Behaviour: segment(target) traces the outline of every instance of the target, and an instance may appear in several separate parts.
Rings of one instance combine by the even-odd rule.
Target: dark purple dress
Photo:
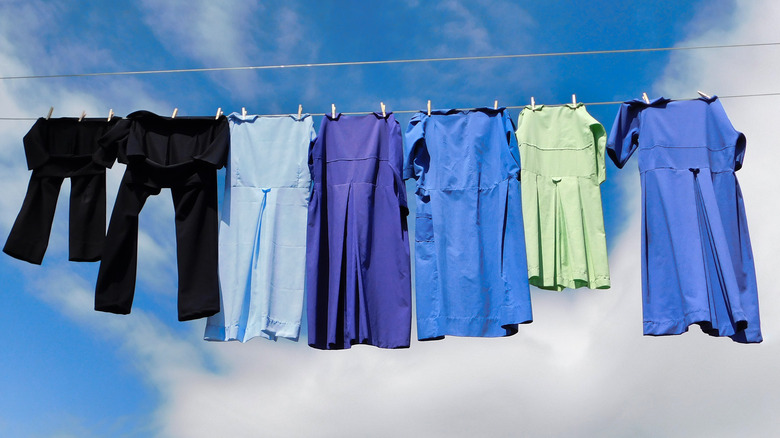
[[[307,305],[309,346],[321,349],[345,349],[358,342],[384,348],[409,347],[411,326],[411,292],[409,247],[406,217],[408,213],[404,183],[401,176],[403,156],[402,138],[399,124],[390,112],[386,117],[374,113],[363,116],[324,116],[317,139],[310,148],[309,165],[314,188],[309,205],[307,244]]]

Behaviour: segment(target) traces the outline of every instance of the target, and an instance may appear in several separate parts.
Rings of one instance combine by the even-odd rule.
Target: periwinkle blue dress
[[[408,213],[404,183],[401,177],[403,154],[401,130],[392,113],[384,117],[376,112],[365,116],[324,116],[317,138],[310,149],[309,162],[313,186],[308,213],[307,258],[307,305],[309,346],[321,349],[345,349],[356,343],[369,344],[383,348],[409,347],[411,326],[411,294],[410,255],[406,217]]]
[[[715,97],[684,101],[659,98],[649,103],[634,99],[621,105],[608,140],[608,154],[619,168],[637,151],[642,190],[642,272],[644,335],[673,335],[685,332],[691,324],[698,324],[704,332],[714,336],[728,336],[740,343],[762,342],[755,271],[743,200],[735,172],[741,168],[745,151],[745,136],[734,129],[719,101]]]
[[[518,324],[532,321],[519,179],[520,161],[512,120],[504,109],[481,108],[474,110],[433,111],[430,116],[421,112],[412,117],[406,133],[406,158],[404,177],[417,179],[416,201],[415,262],[417,326],[419,340],[439,339],[447,335],[493,337],[512,335],[518,331]]]
[[[220,313],[208,318],[204,339],[216,341],[237,340],[243,342],[258,336],[274,340],[279,337],[298,339],[303,307],[308,202],[311,186],[308,165],[308,149],[315,136],[312,119],[309,115],[276,117],[242,116],[234,112],[229,116],[231,144],[219,230]]]

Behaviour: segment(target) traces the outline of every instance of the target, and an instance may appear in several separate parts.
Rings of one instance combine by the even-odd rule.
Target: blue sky
[[[169,191],[149,200],[141,216],[138,284],[132,315],[120,316],[91,311],[97,264],[67,262],[67,182],[63,188],[49,248],[42,267],[0,256],[0,328],[5,335],[0,343],[0,436],[385,436],[536,435],[559,436],[768,436],[779,427],[780,377],[777,372],[780,307],[771,276],[780,257],[776,201],[777,124],[770,115],[778,97],[723,100],[735,127],[748,135],[748,153],[740,175],[755,252],[765,343],[753,347],[708,337],[695,329],[679,337],[642,337],[639,262],[639,187],[635,163],[620,171],[608,163],[608,181],[602,186],[613,286],[609,291],[532,292],[535,322],[510,339],[448,339],[388,352],[365,346],[342,352],[319,352],[300,342],[255,340],[246,344],[202,342],[205,321],[177,323],[173,214]],[[10,0],[0,4],[0,76],[486,55],[779,41],[780,6],[772,0],[536,2],[482,1],[400,2],[276,2],[142,1],[134,2]],[[325,113],[333,102],[339,111],[373,111],[384,101],[390,110],[422,109],[429,98],[437,108],[527,104],[533,95],[538,103],[566,103],[574,92],[584,102],[622,100],[641,96],[694,97],[697,89],[721,95],[780,92],[776,77],[780,49],[757,48],[487,61],[204,73],[0,81],[0,117],[38,117],[55,107],[54,116],[106,116],[110,107],[120,116],[141,108],[169,115],[176,106],[180,115],[211,115],[217,110],[270,114],[298,111]],[[21,140],[33,121],[0,121],[0,236],[6,236],[20,208],[28,180]],[[592,106],[588,110],[610,130],[617,106]],[[124,168],[118,164],[108,175],[109,208]],[[398,114],[403,127],[412,115]]]

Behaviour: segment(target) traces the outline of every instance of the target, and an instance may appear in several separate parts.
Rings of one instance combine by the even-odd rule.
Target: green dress
[[[609,288],[610,284],[600,187],[605,178],[605,155],[606,134],[603,126],[587,112],[582,103],[554,107],[539,105],[533,109],[527,105],[519,116],[516,133],[521,159],[521,184],[528,266],[529,283],[540,288],[554,290],[584,287],[603,289]]]

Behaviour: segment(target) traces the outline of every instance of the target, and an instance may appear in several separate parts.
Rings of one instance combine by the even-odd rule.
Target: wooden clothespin
[[[427,115],[430,116],[431,114],[431,102],[429,99],[427,102]]]
[[[244,107],[242,107],[242,119],[245,119],[247,114],[246,108]]]
[[[86,114],[85,110],[84,112],[83,110],[81,115],[82,116],[80,116],[78,121],[80,122],[85,118]]]
[[[535,100],[533,96],[531,98],[531,109],[534,110],[535,110]]]
[[[113,109],[110,109],[108,116],[107,121],[110,122],[114,115],[114,113]]]
[[[298,112],[297,116],[298,120],[300,120],[302,115],[302,104],[299,104],[298,108]]]
[[[495,100],[494,103],[494,110],[497,110],[498,108],[498,100]]]
[[[332,118],[334,118],[335,120],[336,114],[335,104],[332,104],[332,110],[331,115],[332,113]]]
[[[381,109],[382,113],[382,115],[385,119],[387,117],[386,112],[386,107],[384,103],[382,102],[380,102]]]
[[[48,120],[50,119],[53,112],[54,107],[52,105],[49,110],[47,115],[46,118]]]
[[[576,96],[575,94],[572,94],[572,103],[575,107],[577,105]]]
[[[710,96],[706,94],[701,91],[697,90],[697,92],[700,96],[705,98],[706,99],[711,99],[711,97]]]
[[[642,96],[643,100],[648,104],[650,103],[648,96],[645,91],[644,93],[643,91]]]
[[[174,108],[171,118],[174,119],[176,116],[178,112],[178,108]]]
[[[221,107],[218,107],[216,114],[215,119],[219,119],[223,112]]]

